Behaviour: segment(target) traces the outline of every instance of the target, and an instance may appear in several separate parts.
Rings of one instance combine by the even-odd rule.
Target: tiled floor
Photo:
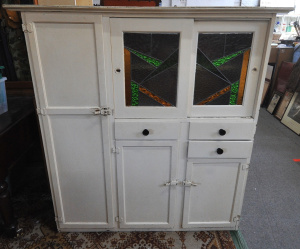
[[[282,124],[273,116],[268,113],[265,109],[261,109],[256,133],[246,189],[240,229],[250,249],[300,249],[300,163],[293,162],[293,159],[300,158],[300,137]]]

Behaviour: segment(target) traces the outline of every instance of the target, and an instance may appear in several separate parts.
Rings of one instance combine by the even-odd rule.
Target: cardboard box
[[[50,6],[59,5],[63,5],[80,6],[93,6],[93,0],[38,0],[38,5]]]
[[[292,61],[294,50],[294,48],[282,48],[272,47],[271,50],[269,59],[269,63],[279,63],[279,65],[280,65],[282,61]]]
[[[140,1],[142,0],[103,0],[103,6],[156,6],[156,2],[153,0],[149,1],[149,0]]]

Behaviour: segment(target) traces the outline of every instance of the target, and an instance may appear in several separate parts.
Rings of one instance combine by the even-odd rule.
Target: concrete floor
[[[250,249],[300,249],[300,162],[294,162],[293,159],[300,159],[300,137],[281,123],[264,109],[261,109],[257,129],[247,183],[240,228],[241,231]]]

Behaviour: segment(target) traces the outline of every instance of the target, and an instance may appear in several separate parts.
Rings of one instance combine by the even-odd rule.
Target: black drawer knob
[[[224,151],[222,150],[224,149],[218,148],[216,152],[218,152],[216,153],[220,155],[223,154]]]
[[[219,135],[223,136],[226,135],[226,130],[222,129],[219,130]]]
[[[148,129],[144,129],[142,133],[144,136],[148,136],[149,134],[149,130]]]

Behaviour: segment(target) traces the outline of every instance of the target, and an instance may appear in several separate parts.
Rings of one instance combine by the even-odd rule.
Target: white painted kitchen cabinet
[[[22,11],[23,25],[27,43],[47,163],[58,229],[63,231],[176,230],[238,229],[239,220],[257,120],[262,87],[269,50],[269,44],[276,13],[289,11],[283,8],[140,8],[14,6],[8,8]]]

